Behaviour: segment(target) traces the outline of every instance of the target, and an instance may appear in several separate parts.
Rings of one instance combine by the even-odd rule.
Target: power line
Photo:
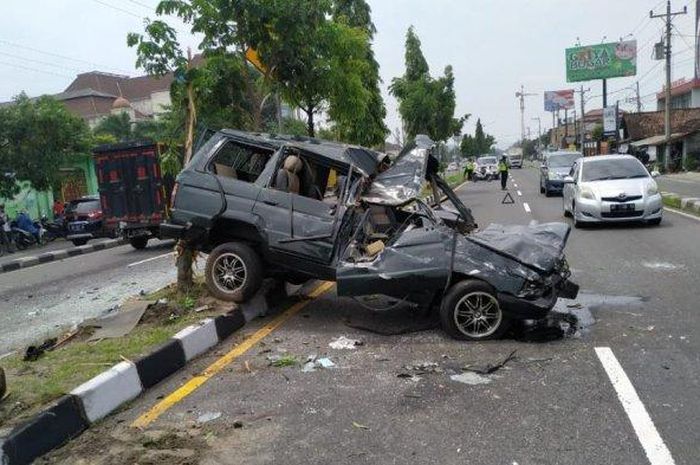
[[[80,59],[67,56],[51,52],[46,51],[28,46],[23,45],[2,39],[0,39],[0,42],[13,47],[31,51],[49,56],[71,61],[78,62],[104,69],[109,69],[114,71],[118,71],[124,73],[130,73],[119,69]]]
[[[133,4],[140,6],[149,10],[152,12],[155,11],[155,7],[147,5],[136,0],[126,0]]]
[[[97,3],[106,7],[113,9],[140,19],[143,19],[143,16],[135,13],[131,11],[118,7],[106,2],[104,2],[100,0],[93,0],[93,2]]]
[[[0,61],[0,65],[4,65],[31,71],[47,74],[63,77],[71,78],[72,76],[57,73],[50,71],[42,70],[13,63],[6,62],[2,61]]]
[[[83,71],[79,69],[67,67],[44,61],[40,60],[33,59],[22,56],[4,52],[0,52],[0,55],[4,55],[13,58],[26,61],[44,65],[53,67],[69,71],[77,72],[79,73]]]

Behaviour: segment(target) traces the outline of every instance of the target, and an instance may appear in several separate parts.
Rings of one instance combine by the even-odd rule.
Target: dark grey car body
[[[562,194],[564,186],[564,179],[569,173],[576,159],[582,156],[580,152],[564,151],[546,153],[543,158],[540,168],[540,193],[544,193],[547,197],[553,194]]]
[[[170,221],[162,226],[161,235],[188,240],[195,248],[206,252],[226,241],[245,241],[262,257],[267,274],[337,281],[337,293],[342,296],[381,294],[420,304],[437,302],[453,282],[466,279],[480,280],[492,286],[501,301],[504,312],[515,318],[541,318],[552,308],[558,296],[574,297],[578,287],[568,281],[569,272],[563,252],[570,228],[561,222],[532,227],[492,225],[478,233],[470,211],[437,174],[438,161],[431,155],[433,144],[427,137],[418,137],[415,144],[406,148],[388,170],[378,174],[378,167],[383,155],[368,149],[332,143],[229,131],[222,131],[207,143],[180,174]],[[330,207],[322,201],[274,189],[271,183],[285,156],[290,149],[318,159],[337,168],[345,180],[336,205]],[[223,178],[211,172],[209,167],[218,150],[227,141],[256,146],[270,153],[266,166],[254,182]],[[434,200],[446,195],[447,202],[425,200],[421,194],[426,180],[431,184]],[[377,213],[387,220],[380,230],[373,220]],[[381,249],[378,253],[368,254],[370,244]]]

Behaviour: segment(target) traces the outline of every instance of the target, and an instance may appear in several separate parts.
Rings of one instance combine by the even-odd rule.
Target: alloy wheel
[[[230,252],[226,252],[217,257],[213,267],[213,276],[215,285],[224,293],[231,293],[237,291],[245,284],[247,277],[247,267],[241,258],[237,254]]]
[[[457,302],[453,314],[455,323],[459,331],[469,337],[474,339],[485,338],[493,334],[498,329],[503,317],[499,304],[495,297],[488,293],[484,292],[473,292],[465,295]]]

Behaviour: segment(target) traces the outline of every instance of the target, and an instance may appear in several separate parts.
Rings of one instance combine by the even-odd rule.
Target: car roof
[[[284,145],[294,147],[348,165],[352,164],[369,174],[375,173],[377,164],[387,155],[371,149],[359,146],[335,142],[303,136],[248,132],[230,129],[222,129],[220,132],[232,138],[255,143],[274,149],[279,148]]]
[[[630,159],[637,160],[637,158],[633,156],[624,154],[608,154],[606,155],[598,155],[594,156],[584,157],[583,163],[587,163],[604,160],[619,160]]]
[[[549,157],[553,156],[574,155],[578,155],[582,157],[583,157],[582,153],[581,152],[573,151],[555,151],[553,152],[549,152],[545,153],[545,156]]]

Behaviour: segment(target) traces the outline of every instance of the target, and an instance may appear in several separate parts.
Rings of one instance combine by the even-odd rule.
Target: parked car
[[[448,165],[447,170],[447,171],[452,172],[457,171],[459,170],[459,166],[456,162],[452,162]]]
[[[475,170],[473,176],[473,181],[483,180],[490,181],[498,178],[497,158],[494,156],[484,156],[476,159],[476,163]]]
[[[583,158],[576,161],[564,181],[563,203],[564,215],[573,217],[575,228],[585,223],[600,222],[641,221],[658,226],[662,220],[663,202],[656,183],[642,163],[631,155],[603,155]]]
[[[65,210],[65,215],[67,227],[67,232],[66,239],[70,241],[77,246],[85,245],[90,239],[106,235],[103,226],[101,204],[98,196],[85,196],[67,203]]]
[[[544,193],[548,197],[562,192],[564,185],[564,178],[568,175],[575,161],[583,156],[580,152],[566,151],[558,151],[545,153],[540,168],[540,193]]]
[[[161,235],[185,240],[194,248],[209,254],[204,275],[209,289],[218,298],[239,302],[252,298],[265,276],[276,276],[295,282],[313,278],[336,281],[338,296],[385,295],[439,310],[443,328],[454,338],[480,340],[503,335],[513,320],[542,318],[550,311],[559,296],[574,298],[579,288],[569,281],[570,272],[563,253],[570,229],[567,224],[555,223],[532,226],[491,226],[479,232],[470,211],[438,174],[439,161],[432,154],[434,143],[426,136],[418,136],[415,143],[405,148],[392,165],[382,172],[385,156],[368,149],[317,140],[255,134],[226,130],[215,135],[201,148],[177,178],[170,220],[161,226]],[[432,201],[422,196],[425,181],[432,185]],[[450,205],[439,202],[444,195]]]
[[[94,158],[99,185],[100,199],[105,229],[113,236],[120,236],[128,241],[136,249],[142,249],[146,247],[149,240],[160,236],[159,224],[167,218],[168,202],[173,185],[172,177],[162,175],[159,158],[160,148],[156,143],[145,140],[125,143],[111,144],[99,146],[94,150]]]

